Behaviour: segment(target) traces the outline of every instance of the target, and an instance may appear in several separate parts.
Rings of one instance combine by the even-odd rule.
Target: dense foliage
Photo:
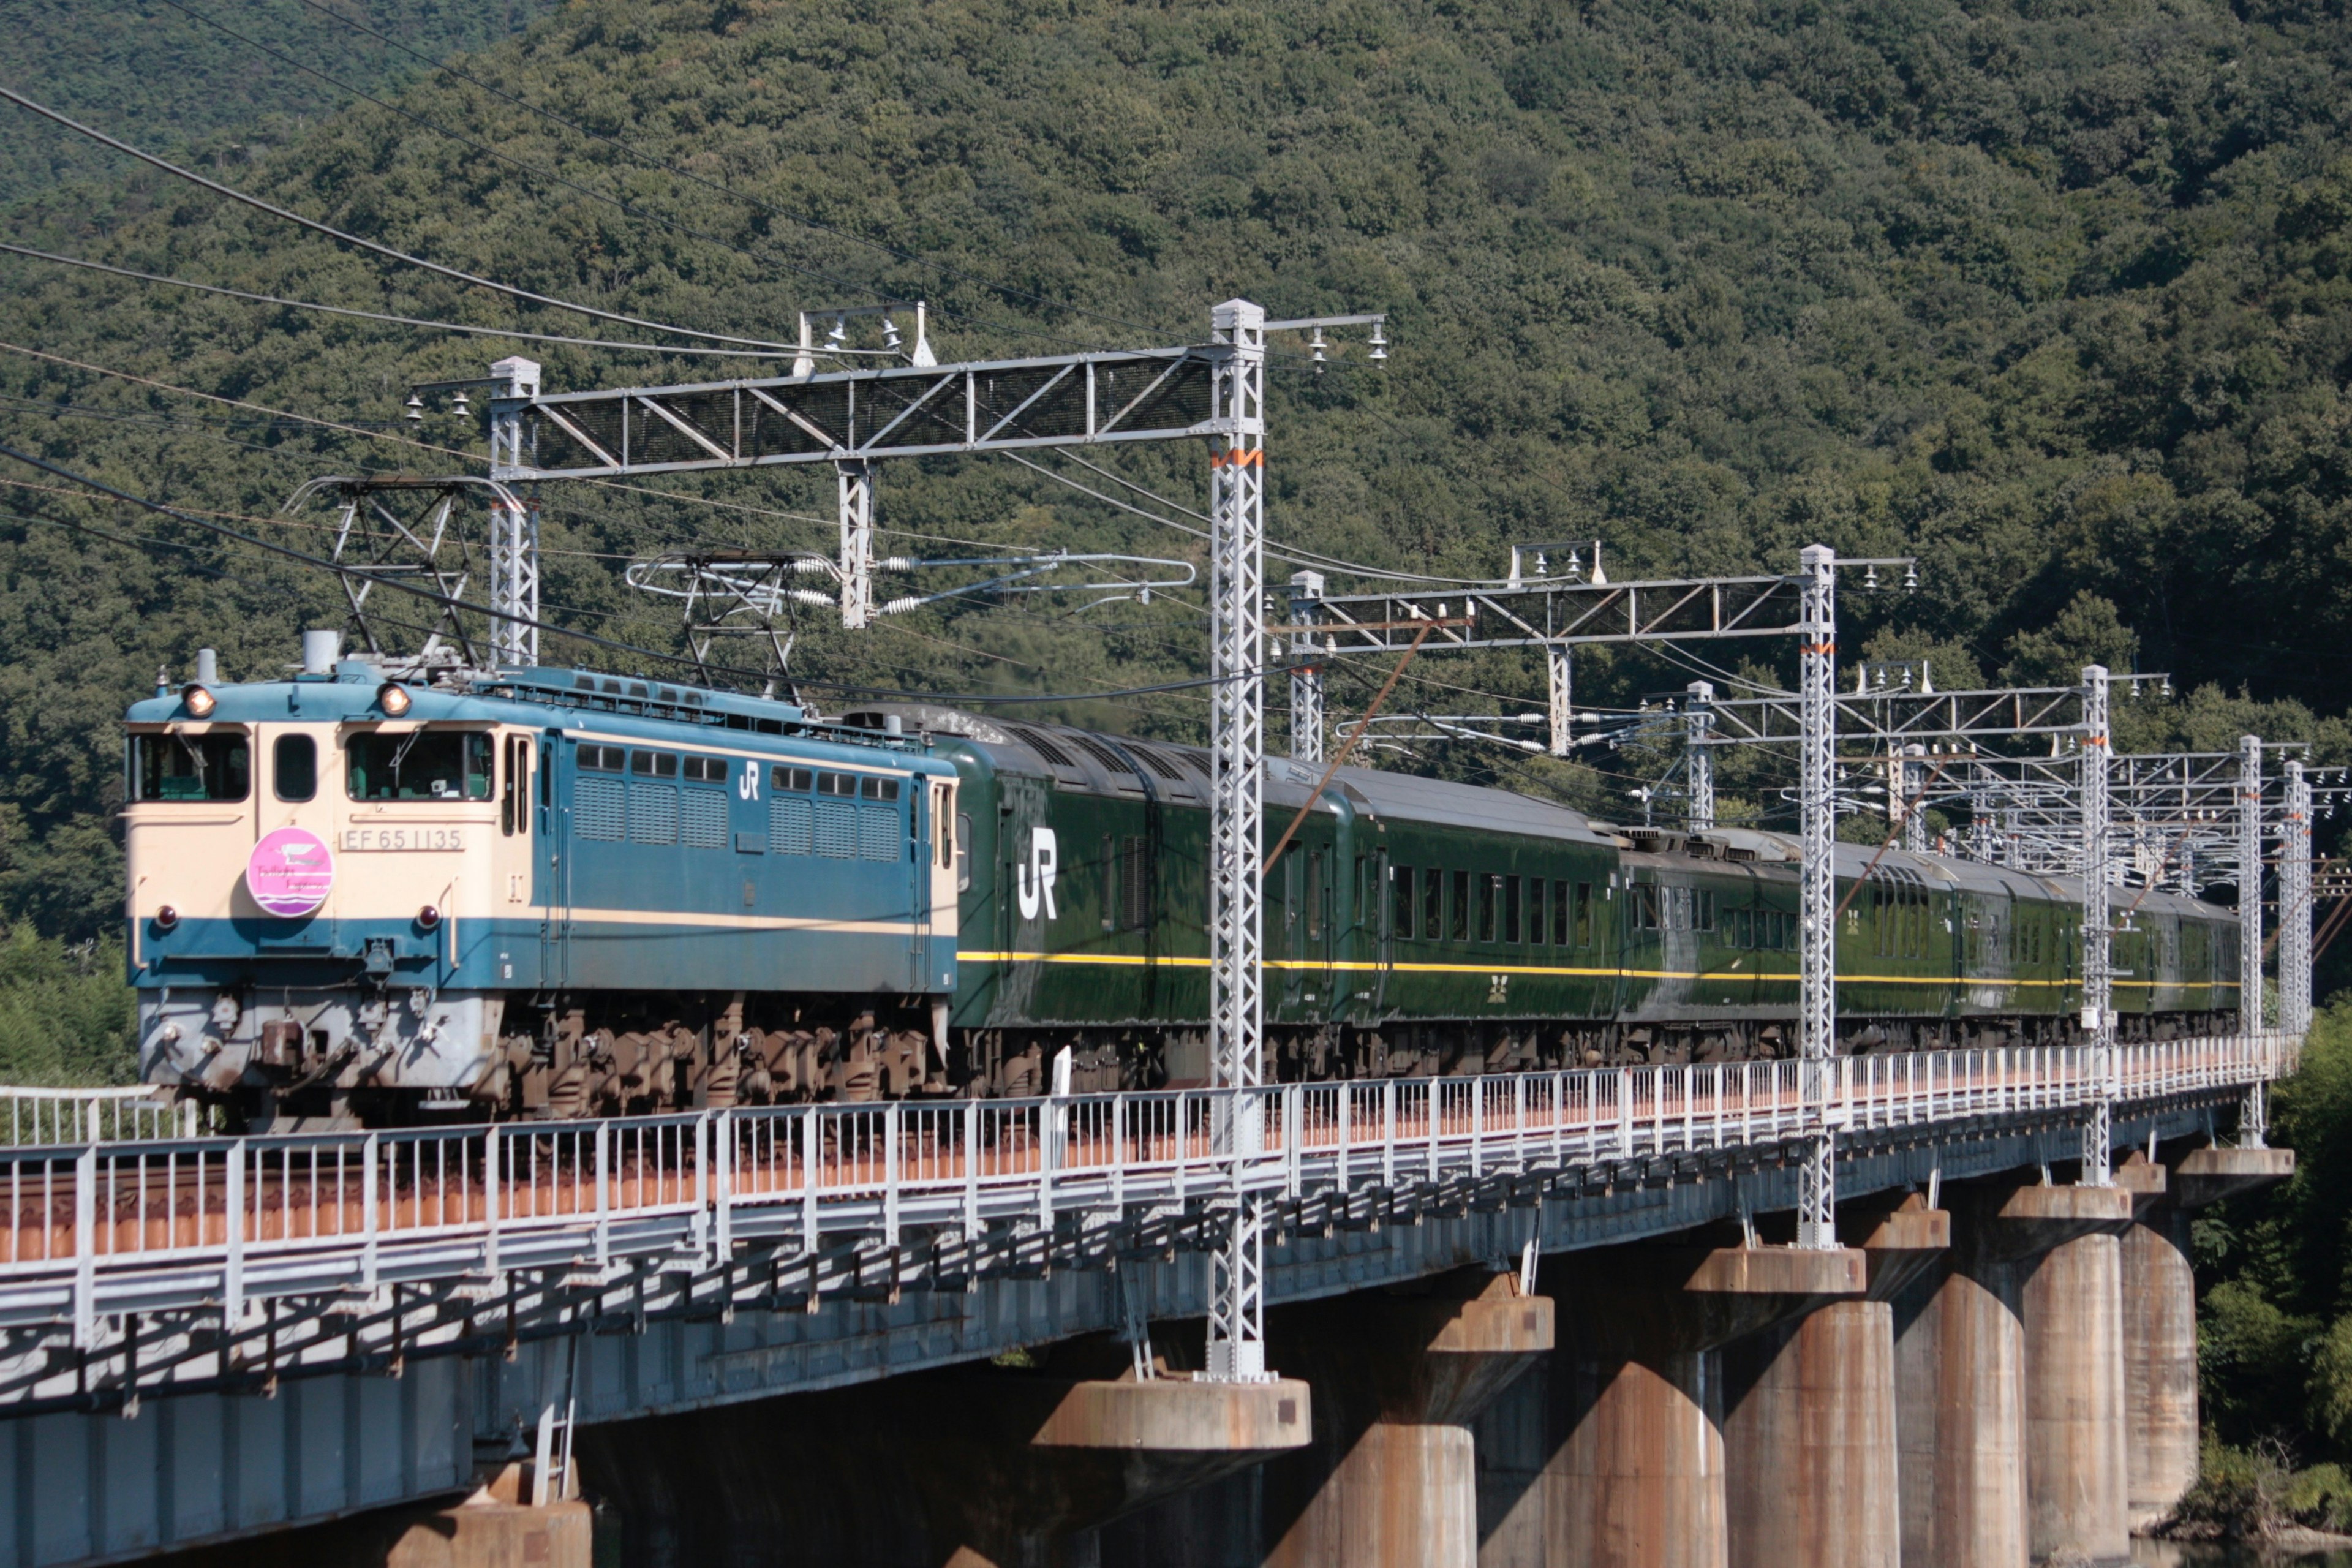
[[[0,940],[0,1083],[79,1086],[129,1083],[135,1078],[132,1000],[121,982],[123,956],[119,942],[89,942],[73,946],[37,936],[21,924]]]
[[[2194,1232],[2199,1264],[2201,1391],[2210,1436],[2223,1447],[2208,1456],[2208,1480],[2193,1509],[2229,1522],[2263,1514],[2344,1530],[2352,1524],[2352,1001],[2339,1000],[2322,1013],[2306,1047],[2302,1073],[2274,1091],[2273,1142],[2297,1150],[2297,1173],[2280,1188],[2231,1200],[2197,1218]]]
[[[583,0],[443,74],[211,167],[240,185],[389,243],[546,292],[709,331],[785,338],[795,310],[887,296],[928,298],[943,356],[1196,338],[1213,300],[1242,293],[1280,312],[1389,307],[1398,352],[1381,374],[1353,347],[1320,379],[1289,344],[1276,372],[1273,521],[1278,538],[1351,560],[1460,577],[1493,574],[1507,542],[1602,537],[1615,574],[1780,568],[1805,541],[1921,556],[1921,593],[1846,600],[1848,648],[1933,659],[1938,679],[2066,677],[2087,658],[2174,670],[2188,696],[2126,710],[2126,742],[2228,747],[2243,728],[2345,750],[2346,665],[2313,655],[2352,630],[2338,559],[2352,543],[2339,384],[2351,346],[2351,32],[2336,5],[1533,5],[1521,0],[1328,0],[1282,7],[886,0],[836,6]],[[445,412],[412,427],[397,416],[411,380],[468,374],[513,344],[390,328],[5,259],[5,342],[258,406],[231,407],[0,350],[0,437],[142,494],[254,521],[315,473],[478,463],[481,434]],[[341,613],[320,575],[127,509],[16,487],[0,521],[0,908],[68,934],[101,925],[114,884],[100,814],[114,801],[112,715],[154,672],[215,644],[233,675],[280,665],[300,624]],[[106,175],[20,201],[10,227],[27,242],[193,280],[437,319],[643,338],[382,262],[116,159]],[[1099,690],[1200,672],[1198,591],[1083,609],[1084,598],[943,606],[851,640],[813,613],[797,630],[795,674],[936,690]],[[621,586],[617,559],[658,542],[828,547],[831,476],[773,473],[661,484],[732,510],[612,489],[550,488],[551,602],[559,619],[640,643],[678,646],[669,610]],[[1070,545],[1197,558],[1198,542],[997,459],[888,470],[882,506],[894,552]],[[1542,687],[1528,660],[1498,654],[1408,670],[1399,707],[1519,711]],[[1616,814],[1656,760],[1636,750],[1576,768],[1465,752],[1420,763],[1560,791]],[[299,0],[268,0],[236,24],[354,83],[351,33]],[[740,363],[542,346],[554,387],[716,374]],[[1162,732],[1197,729],[1205,705],[1190,691],[1061,704],[1062,716]],[[1630,703],[1715,667],[1592,656],[1579,665],[1586,700]],[[1105,459],[1150,489],[1197,508],[1205,479],[1198,451],[1138,447]],[[330,87],[255,54],[240,91],[274,106]],[[93,119],[144,141],[133,89],[90,67]],[[1784,812],[1775,779],[1735,768],[1724,784],[1733,812]],[[242,526],[319,548],[327,513]],[[1334,707],[1362,702],[1385,670],[1341,668]],[[224,38],[181,12],[156,13],[155,37]],[[26,118],[11,145],[57,150],[66,134]],[[1769,672],[1781,648],[1713,658]],[[374,440],[265,411],[366,426]]]
[[[543,0],[457,4],[446,0],[333,0],[340,14],[364,22],[380,38],[336,26],[302,4],[230,5],[213,0],[18,0],[0,32],[0,81],[79,119],[103,121],[113,133],[161,153],[241,166],[299,135],[308,124],[348,103],[350,94],[260,53],[257,45],[371,90],[415,74],[432,60],[509,36],[547,5]],[[14,132],[0,139],[0,201],[16,198],[68,179],[106,175],[115,165],[95,144]]]

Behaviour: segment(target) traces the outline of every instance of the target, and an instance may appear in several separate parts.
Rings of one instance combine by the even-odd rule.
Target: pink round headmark
[[[257,843],[248,858],[245,882],[257,903],[269,915],[297,917],[310,914],[323,903],[333,884],[334,868],[328,844],[308,829],[289,826],[271,831]]]

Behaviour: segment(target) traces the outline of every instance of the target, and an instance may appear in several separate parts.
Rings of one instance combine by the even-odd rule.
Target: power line
[[[172,393],[262,413],[278,418],[452,456],[469,461],[476,460],[460,450],[388,433],[275,409],[244,400],[189,389],[119,370],[81,362],[21,345],[0,342],[0,351],[15,352],[44,361],[150,386]]]
[[[454,141],[487,157],[610,205],[627,215],[724,247],[756,262],[761,258],[731,241],[634,205],[630,202],[514,157],[463,133],[367,92],[240,33],[178,0],[163,0],[163,4],[267,56],[416,125]],[[852,284],[780,257],[775,258],[788,268],[817,281],[887,297],[867,286]]]
[[[39,458],[0,444],[0,455],[116,500],[188,523],[204,531],[268,553],[436,605],[446,611],[472,613],[536,629],[613,651],[762,682],[768,672],[710,665],[693,658],[562,626],[493,607],[467,604],[400,579],[383,577],[235,530],[189,512],[124,491]],[[1227,677],[1208,677],[1108,691],[1017,695],[929,693],[829,681],[804,680],[798,683],[814,689],[932,702],[962,702],[979,705],[1065,702],[1136,696],[1189,689],[1233,679],[1260,679],[1288,667],[1272,666]]]
[[[688,329],[604,310],[536,293],[436,263],[353,235],[198,174],[94,129],[3,86],[0,98],[168,174],[239,203],[385,258],[525,300],[614,322],[719,342],[768,349],[793,350],[793,345]]]
[[[438,331],[521,341],[668,354],[774,359],[793,357],[797,351],[767,351],[626,342],[447,322],[275,297],[135,270],[0,242],[0,250],[61,265],[255,302]]]

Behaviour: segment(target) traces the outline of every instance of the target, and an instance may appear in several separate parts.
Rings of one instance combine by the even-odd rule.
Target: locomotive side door
[[[953,779],[932,778],[927,782],[929,824],[919,823],[916,830],[924,839],[918,847],[918,887],[923,942],[916,959],[918,988],[936,992],[952,991],[955,982],[953,950],[960,925],[957,826],[957,784]]]
[[[540,907],[540,979],[541,987],[551,993],[567,985],[571,914],[570,800],[575,758],[574,750],[559,729],[542,732],[538,769],[538,860],[544,880],[536,901]]]

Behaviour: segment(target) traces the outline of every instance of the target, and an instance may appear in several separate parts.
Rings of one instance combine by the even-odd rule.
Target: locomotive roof
[[[668,746],[740,746],[755,738],[778,746],[830,748],[841,760],[889,761],[920,773],[943,773],[952,770],[916,735],[896,736],[810,718],[796,705],[672,683],[565,668],[535,668],[479,674],[457,688],[404,681],[413,704],[399,721],[502,722],[573,728],[588,726]],[[217,704],[205,722],[237,723],[387,720],[377,702],[387,677],[365,659],[343,659],[331,675],[292,675],[278,680],[215,683],[208,687]],[[184,688],[133,703],[126,715],[131,724],[191,721]]]

